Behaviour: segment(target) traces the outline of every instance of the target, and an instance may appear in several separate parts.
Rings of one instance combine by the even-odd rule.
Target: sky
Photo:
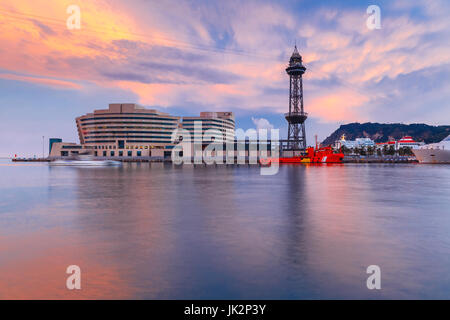
[[[308,144],[313,144],[314,134],[322,141],[343,123],[360,122],[450,124],[450,1],[444,0],[350,1],[304,1],[164,0],[155,1],[133,0],[57,0],[16,0],[0,1],[0,156],[41,156],[44,136],[44,152],[48,152],[48,137],[58,137],[68,142],[78,142],[74,118],[97,109],[106,109],[109,103],[136,103],[176,115],[196,116],[202,111],[234,111],[237,128],[278,128],[284,138],[288,127],[282,114],[288,111],[289,81],[285,69],[296,43],[307,70],[304,76],[305,111],[310,114],[306,124]],[[380,6],[381,29],[369,29],[367,7],[373,4]],[[69,30],[66,23],[71,14],[66,11],[71,4],[80,7],[81,28]]]

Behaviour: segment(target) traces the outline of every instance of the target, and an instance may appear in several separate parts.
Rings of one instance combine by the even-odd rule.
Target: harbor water
[[[283,165],[273,177],[260,175],[260,166],[175,166],[163,163],[127,163],[120,167],[91,168],[75,167],[51,167],[46,163],[14,163],[2,159],[0,168],[0,299],[119,299],[345,299],[349,298],[450,299],[450,165],[392,164]],[[81,290],[66,289],[67,269],[72,264],[81,268]],[[369,276],[366,271],[369,265],[378,265],[381,271],[381,290],[368,290],[366,283]]]

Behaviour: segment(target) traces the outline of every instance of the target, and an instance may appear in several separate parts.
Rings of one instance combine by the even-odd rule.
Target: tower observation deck
[[[306,149],[306,144],[305,121],[308,115],[304,112],[303,99],[303,89],[302,76],[306,70],[302,63],[302,58],[298,51],[297,47],[295,46],[293,53],[291,57],[286,71],[290,78],[289,105],[289,112],[284,115],[288,123],[288,137],[286,150],[300,150],[302,151]]]

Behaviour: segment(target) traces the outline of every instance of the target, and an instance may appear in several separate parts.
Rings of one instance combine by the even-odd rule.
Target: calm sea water
[[[261,176],[257,166],[180,167],[164,164],[129,164],[119,168],[94,168],[50,167],[46,164],[13,164],[2,160],[0,169],[0,298],[46,298],[229,299],[408,298],[450,298],[450,166],[402,164],[360,164],[321,166],[282,166],[276,176]],[[66,267],[77,264],[82,270],[82,291],[66,290]],[[366,286],[366,267],[377,264],[381,269],[381,290],[368,290]]]

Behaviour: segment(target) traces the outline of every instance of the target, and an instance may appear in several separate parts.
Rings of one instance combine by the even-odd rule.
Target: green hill
[[[423,141],[426,143],[430,143],[439,142],[450,134],[450,125],[434,126],[423,124],[402,124],[398,123],[390,124],[372,123],[353,123],[342,125],[321,143],[325,145],[333,144],[337,140],[339,140],[342,135],[345,134],[347,140],[353,140],[357,138],[365,137],[370,138],[376,142],[385,142],[391,139],[397,140],[405,136],[411,136],[417,141]]]

